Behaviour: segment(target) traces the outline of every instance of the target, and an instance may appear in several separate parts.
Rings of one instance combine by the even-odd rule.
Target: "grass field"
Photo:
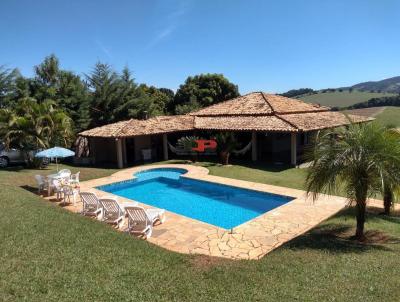
[[[376,120],[383,124],[387,126],[396,127],[400,127],[400,107],[386,107],[383,111],[375,116]]]
[[[105,224],[69,212],[47,202],[30,192],[33,181],[33,175],[41,171],[25,169],[12,171],[0,171],[0,226],[2,238],[0,245],[1,262],[0,271],[0,301],[295,301],[396,301],[400,294],[400,280],[398,276],[400,245],[400,218],[369,214],[366,226],[373,243],[359,244],[347,239],[354,230],[353,214],[348,210],[330,219],[308,233],[279,248],[259,261],[232,261],[172,253],[149,243],[118,232]],[[258,168],[241,166],[221,167],[217,165],[202,163],[209,166],[212,174],[231,176],[247,174],[249,179],[282,184],[302,178],[301,170],[269,171],[267,167]],[[82,172],[82,179],[105,176],[115,171],[110,169],[79,168]]]
[[[346,107],[351,105],[369,100],[369,99],[377,97],[391,96],[395,94],[383,93],[375,93],[356,91],[351,92],[347,91],[341,92],[337,91],[335,92],[328,92],[324,93],[320,92],[316,94],[300,97],[300,99],[307,102],[316,103],[332,107]]]
[[[385,110],[387,108],[385,107],[368,107],[370,108],[353,109],[349,110],[345,110],[346,113],[357,115],[370,117],[374,117]]]
[[[376,121],[386,126],[391,127],[400,127],[400,107],[396,107],[389,106],[385,107],[376,107],[364,108],[360,109],[346,110],[347,113],[365,116],[373,117],[377,120]]]

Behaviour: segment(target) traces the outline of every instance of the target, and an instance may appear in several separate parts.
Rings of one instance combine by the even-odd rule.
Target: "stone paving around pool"
[[[80,188],[82,192],[87,191],[94,192],[100,197],[113,195],[99,190],[94,187],[135,178],[133,174],[139,171],[155,168],[183,168],[189,172],[180,177],[185,177],[261,191],[294,197],[295,199],[231,230],[227,230],[199,221],[167,211],[167,221],[154,227],[153,236],[148,241],[167,249],[181,253],[198,254],[235,259],[259,259],[279,246],[292,239],[304,233],[344,208],[348,203],[347,199],[341,197],[322,195],[315,201],[307,197],[304,191],[287,188],[245,181],[209,175],[206,168],[189,165],[171,164],[168,165],[149,165],[122,170],[108,177],[82,182]],[[76,212],[81,212],[81,201],[75,206],[65,206],[66,209]],[[129,199],[114,195],[121,203],[129,202]],[[121,230],[126,230],[126,220]],[[145,209],[150,207],[140,203]]]

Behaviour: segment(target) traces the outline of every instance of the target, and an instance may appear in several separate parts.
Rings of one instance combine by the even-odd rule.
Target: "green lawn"
[[[230,166],[225,166],[214,162],[200,161],[195,164],[201,166],[203,166],[210,170],[210,174],[225,177],[238,179],[281,186],[297,189],[304,189],[304,181],[307,170],[305,169],[298,169],[283,165],[275,165],[259,163],[256,164],[251,162],[233,161],[234,165]],[[177,160],[172,160],[164,163],[185,163],[185,161]]]
[[[229,261],[197,256],[182,255],[164,250],[147,242],[116,231],[105,224],[71,213],[45,201],[29,191],[32,184],[31,178],[38,171],[28,170],[0,171],[0,228],[1,232],[0,251],[1,258],[0,273],[0,301],[315,301],[397,301],[400,294],[400,279],[398,275],[400,244],[400,217],[391,218],[370,214],[366,226],[370,236],[380,239],[376,244],[357,244],[347,238],[353,231],[354,221],[351,211],[346,211],[327,221],[308,233],[279,248],[259,261]],[[268,171],[267,167],[256,169],[241,166],[223,167],[208,163],[202,163],[209,166],[212,174],[238,177],[283,185],[301,177],[302,170]],[[110,169],[79,168],[82,172],[82,179],[105,176],[115,171]],[[28,189],[21,187],[28,184]]]
[[[332,107],[346,107],[358,103],[362,102],[367,101],[372,98],[388,96],[392,96],[395,94],[385,93],[375,93],[356,91],[350,92],[346,90],[341,92],[337,91],[333,92],[328,92],[324,93],[320,92],[316,94],[308,95],[299,98],[307,102],[316,103]]]
[[[383,112],[375,116],[376,120],[383,124],[387,126],[396,127],[400,127],[400,107],[386,107]]]

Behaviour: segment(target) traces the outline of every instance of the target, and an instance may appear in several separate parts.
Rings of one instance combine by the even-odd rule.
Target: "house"
[[[78,135],[85,137],[89,140],[90,153],[96,163],[105,162],[115,162],[120,168],[141,161],[146,154],[154,159],[162,159],[166,160],[171,157],[170,146],[184,135],[194,135],[204,137],[209,137],[219,131],[234,131],[243,143],[251,142],[251,150],[248,155],[252,160],[289,162],[293,165],[297,165],[298,161],[310,139],[318,130],[346,125],[352,122],[357,123],[371,121],[371,118],[353,115],[347,116],[341,112],[331,111],[329,107],[322,106],[263,92],[254,92],[210,106],[186,115],[166,116],[160,116],[142,120],[133,119],[119,122],[99,127],[82,132]]]

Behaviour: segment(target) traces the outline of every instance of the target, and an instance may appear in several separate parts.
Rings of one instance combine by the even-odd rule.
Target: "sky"
[[[168,0],[1,0],[0,5],[0,64],[11,68],[18,67],[23,75],[31,76],[35,65],[39,64],[47,55],[53,53],[60,59],[61,67],[81,75],[88,74],[97,61],[106,62],[119,71],[126,65],[131,69],[137,82],[176,90],[188,76],[203,73],[222,73],[232,82],[238,85],[241,94],[253,91],[279,92],[305,87],[316,89],[346,86],[365,81],[382,79],[400,75],[400,0],[277,0],[273,1],[233,0],[200,0],[196,1]]]

